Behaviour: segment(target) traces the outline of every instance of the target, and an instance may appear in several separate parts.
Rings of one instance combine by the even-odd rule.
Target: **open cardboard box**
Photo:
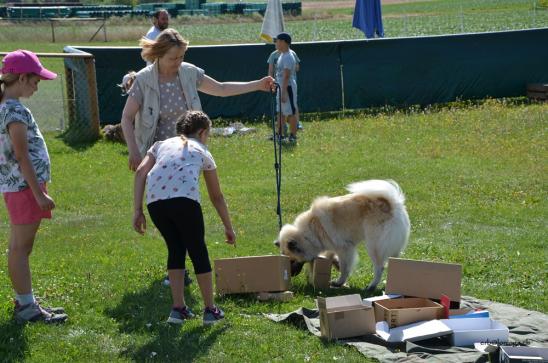
[[[289,290],[290,284],[290,261],[289,257],[281,255],[271,255],[269,256],[255,256],[219,259],[214,261],[217,294],[224,294],[262,292],[273,292]]]
[[[501,323],[488,318],[464,318],[460,319],[442,319],[441,322],[451,329],[453,333],[451,337],[451,344],[454,346],[471,346],[475,343],[491,343],[495,342],[498,344],[508,341],[509,331],[507,327]]]
[[[396,258],[389,258],[387,272],[386,294],[400,294],[405,296],[426,298],[438,301],[444,295],[448,296],[451,302],[450,308],[460,308],[462,266],[458,264],[442,263],[431,262]]]
[[[339,339],[360,336],[375,333],[375,318],[373,308],[363,304],[360,294],[358,294],[324,298],[320,297],[317,298],[317,303],[320,315],[320,327],[321,335],[329,339]]]
[[[425,298],[402,298],[400,299],[391,299],[375,301],[374,305],[376,321],[386,321],[391,328],[408,324],[420,321],[424,321],[443,318],[444,310],[442,305]]]
[[[330,287],[332,261],[330,258],[322,257],[316,257],[312,262],[310,267],[309,282],[314,288],[319,289],[326,289]]]

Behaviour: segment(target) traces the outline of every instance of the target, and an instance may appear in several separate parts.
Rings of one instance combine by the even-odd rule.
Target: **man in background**
[[[154,41],[161,32],[169,27],[169,13],[164,9],[159,9],[153,13],[152,17],[153,25],[149,30],[145,36],[146,38]]]

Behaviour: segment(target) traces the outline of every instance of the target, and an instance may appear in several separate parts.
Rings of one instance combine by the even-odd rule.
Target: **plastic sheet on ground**
[[[479,352],[473,347],[458,347],[450,346],[447,338],[435,338],[418,342],[394,343],[387,343],[375,335],[370,335],[351,339],[342,339],[337,342],[352,346],[365,356],[377,359],[382,362],[488,362],[489,358],[487,354]],[[511,305],[482,300],[471,297],[462,297],[461,306],[475,308],[483,307],[488,309],[492,319],[499,321],[508,327],[510,332],[509,339],[511,344],[541,347],[548,347],[548,315],[539,312],[526,310]],[[265,314],[266,317],[276,322],[286,322],[302,328],[307,328],[313,335],[320,336],[319,313],[317,309],[308,309],[303,307],[295,311],[285,314]],[[498,361],[498,357],[494,357],[494,361]]]
[[[238,122],[233,122],[228,127],[216,128],[212,128],[211,133],[212,136],[222,136],[243,135],[257,131],[255,128],[245,127],[244,123]]]

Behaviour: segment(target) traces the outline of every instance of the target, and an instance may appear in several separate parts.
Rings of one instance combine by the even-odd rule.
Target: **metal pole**
[[[534,0],[533,3],[533,22],[532,27],[535,28],[536,24],[536,0]]]
[[[107,38],[106,25],[106,18],[103,18],[103,30],[104,38],[104,42],[107,42]]]
[[[461,33],[464,33],[464,18],[462,4],[460,7],[460,19],[461,29]]]
[[[54,21],[50,19],[51,29],[52,38],[52,42],[55,43],[56,40],[55,39],[54,22]]]

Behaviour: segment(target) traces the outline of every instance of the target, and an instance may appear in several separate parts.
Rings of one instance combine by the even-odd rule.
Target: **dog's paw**
[[[365,293],[367,294],[371,294],[376,291],[377,285],[368,285],[364,290]]]
[[[340,288],[344,286],[345,282],[343,282],[336,280],[334,280],[330,282],[330,287],[333,288]]]

